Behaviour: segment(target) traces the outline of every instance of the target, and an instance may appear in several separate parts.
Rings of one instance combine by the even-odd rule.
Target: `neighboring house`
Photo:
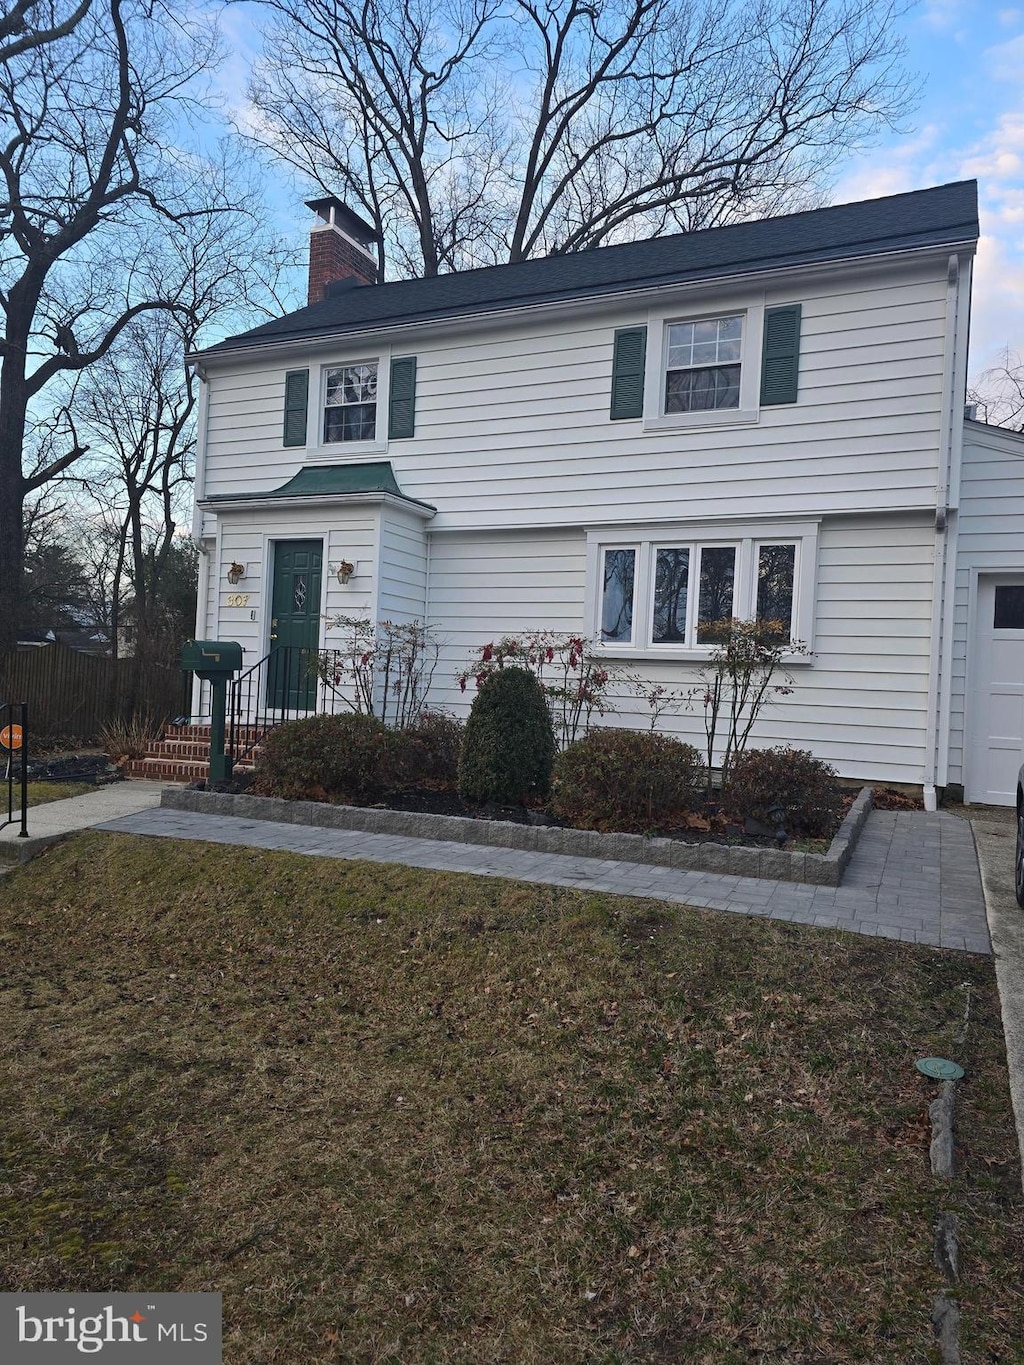
[[[44,631],[21,632],[16,646],[20,650],[41,648],[54,643],[59,643],[76,652],[106,657],[111,654],[110,640],[102,629],[95,627],[60,627]]]
[[[1024,736],[1022,686],[992,731],[990,701],[1008,667],[1024,680],[1024,528],[1006,493],[1024,473],[1024,440],[978,424],[964,421],[971,269],[978,233],[975,182],[964,182],[884,199],[424,280],[376,284],[372,230],[334,199],[313,201],[309,306],[191,357],[203,382],[194,532],[202,549],[197,637],[239,640],[249,668],[278,644],[314,650],[340,643],[326,622],[331,613],[433,623],[446,645],[429,701],[464,712],[471,700],[454,682],[475,648],[502,635],[542,629],[587,634],[608,658],[674,687],[692,684],[709,651],[696,622],[718,615],[782,617],[811,654],[793,657],[794,691],[764,712],[753,742],[805,746],[850,778],[921,785],[930,805],[939,787],[966,782],[970,798],[1009,801]],[[700,743],[704,728],[700,707],[664,719],[661,728]],[[643,704],[626,697],[608,724],[647,725]]]

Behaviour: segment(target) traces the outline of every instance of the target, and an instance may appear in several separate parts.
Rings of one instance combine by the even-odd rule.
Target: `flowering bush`
[[[709,663],[700,671],[701,685],[696,692],[702,693],[706,738],[706,763],[709,785],[719,724],[724,719],[725,745],[720,764],[724,779],[735,761],[743,752],[751,732],[764,706],[774,699],[792,692],[792,678],[782,666],[788,655],[808,653],[800,642],[790,642],[785,624],[774,620],[745,620],[729,618],[719,621],[698,623],[698,638],[715,644]]]
[[[471,680],[480,688],[487,679],[510,665],[532,672],[539,682],[548,701],[558,740],[563,747],[589,731],[592,716],[605,714],[614,709],[608,696],[612,674],[594,655],[587,641],[581,636],[565,636],[550,632],[537,632],[523,636],[505,637],[477,648],[475,662],[457,678],[463,693]]]
[[[336,615],[328,619],[328,626],[345,632],[340,648],[321,650],[316,663],[316,672],[335,697],[357,713],[373,716],[402,729],[412,725],[421,714],[437,664],[440,646],[428,627],[419,621],[404,623]]]

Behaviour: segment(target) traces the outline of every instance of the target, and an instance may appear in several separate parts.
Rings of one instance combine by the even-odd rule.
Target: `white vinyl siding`
[[[376,508],[346,509],[325,517],[321,508],[271,508],[220,513],[219,560],[216,548],[212,554],[206,637],[233,640],[243,645],[243,668],[249,668],[269,651],[273,553],[270,545],[276,540],[323,539],[322,610],[328,614],[369,615],[375,608],[378,594],[377,573],[378,513]],[[227,582],[226,569],[233,559],[247,566],[246,578],[234,587]],[[354,564],[356,572],[346,586],[339,584],[335,570],[343,558]],[[228,597],[243,593],[248,599],[244,606],[228,606]],[[330,646],[332,633],[323,629],[320,642]]]
[[[814,662],[793,665],[794,692],[770,705],[754,732],[754,747],[783,743],[808,749],[835,765],[845,777],[885,782],[922,782],[925,761],[934,529],[928,517],[844,518],[822,523],[818,539]],[[466,715],[475,691],[472,684],[461,695],[454,679],[469,664],[472,650],[501,636],[539,630],[579,633],[584,628],[586,543],[582,530],[487,535],[435,534],[431,540],[430,616],[446,643],[431,701]],[[694,663],[644,660],[633,667],[647,679],[674,688],[694,685],[699,677]],[[691,710],[663,718],[660,729],[702,747],[702,714],[698,701]],[[620,688],[616,712],[602,723],[646,728],[650,715],[636,698]]]
[[[427,557],[425,525],[421,517],[386,504],[381,513],[380,581],[378,618],[404,624],[415,620],[423,621],[426,608],[426,587]]]
[[[969,422],[965,428],[957,538],[957,560],[953,620],[948,766],[948,782],[964,784],[968,780],[966,752],[969,723],[966,701],[969,687],[969,655],[979,574],[1024,573],[1024,437]]]
[[[646,324],[648,308],[608,304],[593,316],[481,323],[465,331],[411,332],[393,345],[417,357],[416,435],[386,448],[402,490],[439,507],[435,530],[615,523],[656,517],[689,520],[728,513],[736,518],[905,509],[933,504],[937,477],[946,295],[946,259],[907,266],[839,271],[751,297],[751,308],[799,299],[803,309],[799,402],[783,408],[762,408],[755,423],[704,430],[644,430],[639,422],[612,422],[608,415],[614,329]],[[301,468],[303,453],[281,450],[285,370],[308,362],[313,376],[331,356],[313,345],[301,358],[233,360],[228,372],[212,364],[205,493],[270,490]],[[680,293],[679,314],[716,309],[714,289]],[[318,454],[341,463],[349,456],[342,443]]]

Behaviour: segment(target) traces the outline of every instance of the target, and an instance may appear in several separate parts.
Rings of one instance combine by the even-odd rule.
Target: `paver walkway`
[[[343,859],[363,859],[647,897],[751,915],[838,928],[865,934],[988,954],[991,950],[977,856],[970,824],[946,813],[872,811],[840,887],[830,888],[500,848],[227,817],[214,817],[161,808],[109,821],[98,828],[115,832],[232,844]]]

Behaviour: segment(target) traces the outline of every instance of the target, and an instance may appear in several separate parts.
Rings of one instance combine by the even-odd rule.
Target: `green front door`
[[[272,614],[267,701],[269,709],[311,711],[315,709],[317,686],[315,664],[319,644],[321,584],[323,544],[318,541],[277,541],[274,551]]]

